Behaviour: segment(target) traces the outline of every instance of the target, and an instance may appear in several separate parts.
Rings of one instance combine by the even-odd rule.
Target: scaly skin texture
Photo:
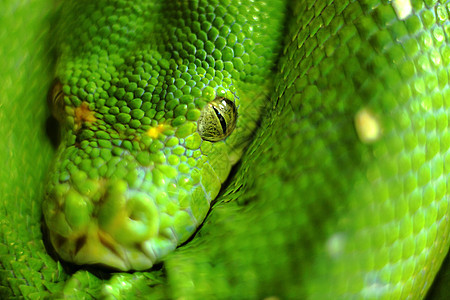
[[[123,271],[148,269],[189,237],[202,222],[234,163],[239,159],[255,128],[267,89],[267,78],[279,48],[282,26],[282,2],[272,1],[268,4],[261,0],[253,5],[249,2],[227,5],[214,1],[184,4],[158,1],[98,1],[94,3],[78,1],[63,6],[56,42],[59,58],[56,71],[58,80],[54,89],[53,112],[62,125],[62,139],[50,177],[43,206],[45,219],[53,247],[63,259],[78,264],[103,264]],[[215,142],[203,140],[197,129],[202,111],[208,112],[208,104],[220,97],[229,99],[237,108],[237,124],[231,135],[224,140]],[[208,117],[203,122],[211,123]]]
[[[5,24],[23,24],[25,34],[20,47],[10,41],[2,41],[3,56],[16,57],[1,74],[6,77],[1,96],[12,101],[0,103],[2,121],[12,118],[2,135],[7,140],[6,165],[13,172],[2,172],[1,291],[3,297],[22,296],[33,298],[48,296],[102,297],[111,298],[138,296],[157,298],[181,298],[260,299],[268,297],[325,299],[346,298],[420,299],[424,297],[449,247],[449,193],[447,189],[449,168],[448,98],[449,26],[447,3],[432,1],[397,1],[386,3],[375,1],[294,1],[288,5],[280,55],[274,73],[273,88],[269,86],[260,125],[251,145],[244,153],[240,167],[200,231],[192,241],[163,258],[164,268],[146,272],[108,274],[94,270],[64,269],[45,252],[40,231],[43,174],[52,152],[41,125],[45,116],[43,95],[52,78],[50,57],[45,50],[52,39],[61,50],[56,72],[66,87],[72,77],[67,70],[83,66],[92,68],[92,56],[80,54],[80,42],[95,43],[98,39],[66,37],[62,34],[70,27],[74,32],[90,24],[100,27],[102,14],[95,14],[96,23],[82,22],[84,12],[66,10],[58,23],[59,33],[46,40],[51,20],[19,10],[14,19],[5,19]],[[165,19],[163,29],[154,23],[146,25],[151,30],[170,31],[172,24],[181,24],[187,17]],[[82,104],[73,99],[84,95],[65,87],[72,109],[65,110],[69,115]],[[85,130],[73,117],[63,138],[67,143],[71,134]],[[19,89],[10,82],[35,81],[25,89]],[[119,54],[126,56],[142,47],[129,42],[129,49]],[[123,59],[123,70],[137,68],[133,61]],[[129,27],[132,14],[128,12],[129,22],[119,23],[117,30]],[[7,77],[21,61],[24,69]],[[235,93],[241,102],[246,97],[239,88]],[[66,47],[61,39],[73,41],[72,47]],[[237,10],[246,17],[251,9]],[[230,80],[240,82],[234,74],[230,72]],[[50,7],[41,2],[45,12],[50,12]],[[160,50],[171,44],[155,45]],[[170,41],[177,34],[164,36]],[[182,43],[182,50],[192,49]],[[18,51],[6,52],[9,46]]]

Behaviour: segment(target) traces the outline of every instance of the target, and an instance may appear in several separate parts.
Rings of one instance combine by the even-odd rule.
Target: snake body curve
[[[30,288],[13,288],[9,295],[51,293],[114,297],[134,295],[168,298],[314,298],[423,299],[449,248],[448,123],[449,10],[446,1],[296,1],[261,4],[227,1],[170,2],[165,4],[146,2],[116,1],[103,5],[64,4],[55,41],[60,52],[57,67],[58,84],[54,85],[53,110],[65,131],[46,189],[43,211],[50,231],[54,231],[53,243],[63,259],[84,263],[100,263],[87,257],[107,258],[100,262],[119,269],[145,269],[159,259],[164,260],[164,274],[153,272],[117,273],[107,280],[83,269],[70,275],[53,275],[25,259],[25,269],[44,275],[44,285],[28,280]],[[238,125],[227,139],[215,143],[201,139],[197,123],[207,104],[215,102],[218,95],[236,102]],[[221,199],[236,200],[217,204],[194,240],[171,253],[178,243],[187,239],[201,222],[233,163],[238,160],[244,147],[241,166]],[[189,189],[187,205],[180,210],[180,199],[174,206],[170,199]],[[219,176],[192,175],[197,170],[207,169]],[[236,153],[225,167],[219,164],[236,149]],[[158,237],[152,246],[146,245],[148,236]],[[21,270],[15,263],[3,265],[8,269]],[[200,194],[201,205],[193,201],[195,193]],[[186,173],[172,168],[184,164]],[[47,257],[43,248],[39,249],[39,257]],[[185,211],[190,217],[176,218]],[[130,214],[133,208],[144,214]],[[189,182],[183,188],[181,178]]]

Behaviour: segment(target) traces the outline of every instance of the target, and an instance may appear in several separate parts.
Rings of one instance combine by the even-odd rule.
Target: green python
[[[44,296],[117,297],[253,299],[332,298],[424,298],[449,248],[450,217],[448,184],[450,135],[448,130],[450,39],[449,5],[444,1],[211,1],[131,1],[61,2],[52,20],[35,15],[44,33],[28,24],[29,44],[36,50],[25,56],[24,71],[9,77],[37,82],[25,91],[12,87],[7,79],[2,94],[18,101],[29,96],[30,113],[16,112],[17,101],[0,105],[23,121],[12,126],[12,135],[5,132],[13,169],[28,161],[20,176],[1,174],[10,183],[3,198],[1,295],[39,298]],[[42,97],[54,76],[50,99],[52,112],[61,125],[61,140],[44,187],[43,173],[36,174],[35,163],[45,169],[52,152],[43,130],[32,140],[26,138],[46,116]],[[99,264],[122,270],[147,270],[129,273],[110,273],[91,267],[78,269],[65,261],[81,264]],[[45,249],[40,226],[42,212],[50,240]],[[57,55],[54,71],[48,48],[53,44]],[[11,58],[26,51],[11,42],[17,53],[6,52]],[[189,239],[201,223],[205,223],[190,242],[174,249]],[[50,16],[54,8],[43,0],[42,6]],[[11,151],[28,147],[23,157]],[[48,248],[54,248],[59,256],[48,256]],[[149,270],[156,261],[164,263]],[[12,73],[14,62],[6,70]],[[239,161],[229,179],[231,169]]]

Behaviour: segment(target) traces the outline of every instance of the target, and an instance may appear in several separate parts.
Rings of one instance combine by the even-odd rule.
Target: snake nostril
[[[131,212],[129,216],[130,220],[136,221],[140,221],[141,219],[139,215],[138,216],[137,212],[133,212],[135,211]]]

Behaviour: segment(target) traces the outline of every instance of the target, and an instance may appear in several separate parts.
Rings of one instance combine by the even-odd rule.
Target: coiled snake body
[[[57,50],[56,79],[51,92],[51,108],[62,129],[61,142],[46,183],[43,212],[51,243],[62,261],[144,272],[100,274],[82,269],[69,275],[47,277],[38,288],[44,294],[91,296],[152,296],[156,298],[268,298],[418,299],[425,296],[449,248],[450,215],[448,186],[450,137],[448,127],[449,105],[449,5],[444,1],[161,1],[125,1],[68,2],[62,4],[53,41]],[[192,236],[215,202],[211,213],[194,239],[175,250]],[[224,190],[218,195],[236,162],[240,162]],[[163,261],[163,269],[146,270]]]

